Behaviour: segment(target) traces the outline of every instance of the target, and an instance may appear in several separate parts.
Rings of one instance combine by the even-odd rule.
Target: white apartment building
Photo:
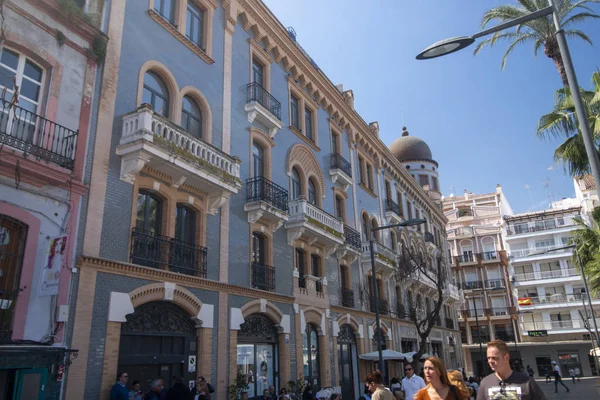
[[[500,339],[513,344],[518,336],[518,328],[516,322],[516,304],[511,294],[510,282],[508,278],[508,259],[505,249],[502,234],[503,215],[513,213],[499,184],[494,192],[483,194],[464,193],[460,196],[449,195],[443,200],[444,214],[449,219],[446,227],[449,244],[450,257],[453,261],[453,278],[464,294],[464,300],[459,315],[459,326],[462,338],[465,367],[470,374],[484,374],[485,357],[480,350],[480,341],[485,352],[485,345],[489,340]],[[512,358],[518,360],[518,354],[512,354]]]
[[[550,208],[542,211],[504,216],[504,227],[503,234],[510,261],[510,277],[513,295],[517,299],[517,310],[521,341],[518,345],[520,356],[524,366],[531,365],[537,376],[544,376],[546,368],[551,368],[551,361],[556,361],[561,367],[563,374],[567,376],[570,368],[579,368],[585,377],[596,373],[593,358],[588,355],[591,348],[590,334],[584,326],[585,316],[582,300],[584,291],[584,284],[581,276],[573,261],[573,249],[565,248],[573,231],[577,229],[574,218],[587,219],[582,199],[564,199],[553,203]],[[600,306],[600,299],[593,299],[592,304],[596,307]]]

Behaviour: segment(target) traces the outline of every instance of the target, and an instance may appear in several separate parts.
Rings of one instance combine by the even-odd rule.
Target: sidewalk
[[[594,377],[592,378],[584,378],[579,382],[573,384],[571,379],[564,379],[563,382],[570,390],[567,394],[566,390],[560,384],[558,388],[558,393],[554,393],[555,388],[553,380],[551,383],[546,384],[544,379],[537,379],[536,381],[543,390],[546,396],[547,400],[578,399],[596,399],[600,398],[600,386],[595,386],[600,384],[600,382],[597,383],[598,378]]]

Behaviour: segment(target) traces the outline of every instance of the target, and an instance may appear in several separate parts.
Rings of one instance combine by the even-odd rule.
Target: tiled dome
[[[414,136],[409,136],[408,132],[405,127],[403,127],[402,136],[394,141],[389,147],[389,148],[392,153],[399,161],[422,160],[432,160],[432,154],[430,149],[426,142],[419,138]]]

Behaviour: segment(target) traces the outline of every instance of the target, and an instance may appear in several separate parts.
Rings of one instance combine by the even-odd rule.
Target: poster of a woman
[[[39,292],[39,296],[57,295],[58,291],[61,269],[62,271],[64,253],[66,246],[68,236],[64,235],[50,239],[46,261],[42,273],[42,280]]]

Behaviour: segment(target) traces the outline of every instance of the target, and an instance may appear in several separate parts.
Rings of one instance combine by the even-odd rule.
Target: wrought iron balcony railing
[[[361,245],[362,245],[360,233],[347,225],[344,225],[344,232],[345,240],[346,244],[347,244],[354,248],[358,251],[361,251]]]
[[[262,176],[247,179],[246,184],[246,202],[263,201],[287,213],[288,209],[288,191],[282,187],[274,183],[268,179]]]
[[[485,287],[488,289],[502,289],[506,288],[506,284],[505,279],[492,279],[490,280],[486,280],[485,283]]]
[[[354,291],[351,289],[343,288],[341,289],[342,305],[343,307],[354,308],[355,304],[354,297]]]
[[[247,85],[247,103],[256,102],[269,111],[269,112],[280,120],[281,120],[281,103],[274,97],[263,87],[259,83],[254,82]]]
[[[265,265],[261,263],[256,262],[252,262],[251,266],[252,286],[254,288],[261,290],[273,292],[275,291],[275,268],[271,266]]]
[[[484,288],[484,285],[482,281],[472,281],[468,282],[463,282],[462,286],[464,290],[479,290]]]
[[[386,207],[386,212],[389,211],[394,213],[399,216],[401,216],[400,206],[397,203],[390,199],[386,199],[385,205]]]
[[[485,313],[490,316],[495,317],[510,316],[510,315],[515,313],[514,309],[510,307],[495,307],[493,308],[489,308],[485,309]]]
[[[389,313],[389,305],[387,300],[383,298],[379,298],[378,302],[378,306],[380,314],[384,315],[388,315]],[[371,312],[375,312],[375,298],[371,296],[370,301],[370,310]]]
[[[454,320],[451,318],[445,318],[445,324],[446,328],[450,329],[454,329]]]
[[[134,228],[133,227],[131,238],[131,262],[137,264],[159,269],[167,269],[172,272],[206,278],[207,272],[207,248],[184,242],[173,238]]]
[[[457,259],[459,263],[463,263],[474,262],[474,258],[473,254],[467,253],[465,254],[456,256]]]
[[[400,302],[397,302],[396,307],[396,317],[402,319],[408,318],[408,313],[407,313],[405,305]]]
[[[482,260],[487,261],[495,260],[499,259],[498,254],[496,251],[488,251],[490,252],[485,252],[481,253]]]
[[[352,176],[352,171],[350,162],[349,162],[341,155],[336,153],[332,153],[330,156],[330,168],[333,169],[339,169],[343,172],[349,177],[351,178]]]
[[[51,162],[65,168],[73,170],[78,136],[78,131],[74,131],[16,105],[11,106],[8,101],[0,100],[0,143],[19,150],[45,161]]]

